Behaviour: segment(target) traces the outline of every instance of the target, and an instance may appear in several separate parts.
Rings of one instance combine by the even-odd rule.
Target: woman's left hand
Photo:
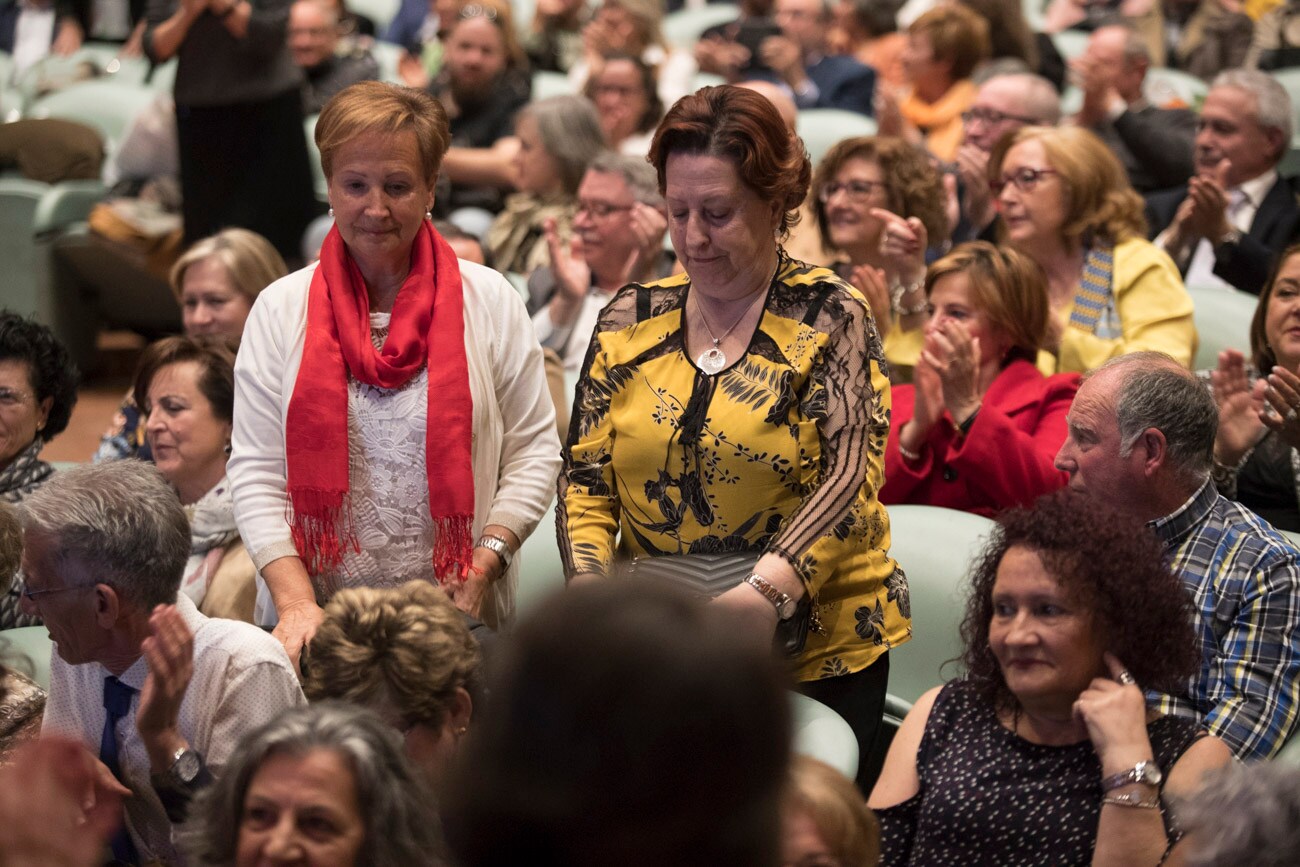
[[[473,565],[462,582],[449,582],[446,587],[453,602],[458,609],[473,617],[480,619],[482,601],[489,584],[501,575],[501,560],[494,552],[482,547],[474,547],[473,552]]]
[[[1154,757],[1146,729],[1147,706],[1141,687],[1135,683],[1121,683],[1127,671],[1118,658],[1108,652],[1102,656],[1112,676],[1095,678],[1074,703],[1074,716],[1086,726],[1090,739],[1101,762],[1104,775],[1111,775],[1133,767],[1138,761],[1149,761]]]
[[[779,618],[774,605],[755,588],[747,583],[741,583],[715,598],[711,604],[723,609],[725,613],[733,616],[739,627],[737,634],[748,640],[752,638],[760,647],[770,648]]]
[[[1300,448],[1300,377],[1281,366],[1275,366],[1267,378],[1268,387],[1264,392],[1264,396],[1273,412],[1261,411],[1260,418],[1264,425],[1277,433],[1291,448]]]
[[[879,245],[880,252],[888,264],[888,269],[898,280],[907,285],[914,284],[925,278],[925,253],[928,243],[928,234],[923,223],[916,217],[904,218],[884,208],[873,208],[870,215],[883,223]]]
[[[942,384],[944,404],[954,422],[959,424],[970,416],[980,405],[982,397],[979,387],[979,339],[972,336],[964,324],[954,320],[945,320],[938,327],[928,330],[921,356],[938,376]]]

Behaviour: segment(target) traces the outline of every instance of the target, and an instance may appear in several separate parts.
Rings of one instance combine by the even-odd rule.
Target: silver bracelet
[[[924,276],[922,278],[910,284],[904,284],[900,281],[895,281],[890,290],[891,302],[891,307],[896,316],[902,317],[924,313],[929,300],[923,297],[920,303],[910,308],[904,308],[901,301],[905,295],[924,287]]]
[[[1146,809],[1158,809],[1160,805],[1160,798],[1158,792],[1149,799],[1144,799],[1142,795],[1135,792],[1122,793],[1124,794],[1107,795],[1101,800],[1102,805],[1110,805]]]
[[[918,462],[921,460],[921,456],[919,452],[913,452],[909,450],[902,445],[900,440],[897,446],[899,453],[906,459],[913,462]]]

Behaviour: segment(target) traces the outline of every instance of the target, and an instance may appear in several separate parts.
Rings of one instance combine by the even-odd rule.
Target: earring
[[[433,217],[431,210],[431,209],[426,211],[425,219],[431,221],[432,221]]]
[[[333,218],[335,216],[335,212],[332,206],[328,209],[328,213],[329,217]]]
[[[463,737],[468,731],[468,726],[460,726],[455,732],[457,738]]]
[[[230,441],[227,441],[223,447],[223,451],[226,457],[230,456],[232,452],[232,445]]]

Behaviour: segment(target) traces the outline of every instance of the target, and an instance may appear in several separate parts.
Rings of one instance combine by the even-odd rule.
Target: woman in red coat
[[[929,268],[925,287],[929,303],[924,348],[914,372],[914,385],[894,388],[891,430],[886,453],[886,481],[879,498],[886,504],[910,503],[947,507],[989,516],[1009,506],[1029,504],[1039,496],[1065,485],[1068,477],[1053,466],[1054,457],[1066,436],[1066,414],[1081,380],[1076,373],[1044,377],[1034,364],[1049,324],[1046,276],[1034,261],[1014,251],[976,241],[959,247]]]

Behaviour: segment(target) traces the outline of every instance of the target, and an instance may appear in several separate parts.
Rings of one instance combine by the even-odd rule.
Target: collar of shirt
[[[1245,197],[1245,202],[1257,210],[1264,197],[1277,181],[1278,175],[1277,170],[1271,169],[1263,174],[1242,183],[1236,189],[1240,190]]]
[[[1168,548],[1175,548],[1208,515],[1219,494],[1208,478],[1197,491],[1175,511],[1164,517],[1148,522],[1148,525]]]

